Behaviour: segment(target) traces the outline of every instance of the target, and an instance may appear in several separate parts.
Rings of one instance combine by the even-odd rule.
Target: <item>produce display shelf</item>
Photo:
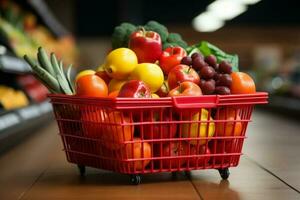
[[[29,105],[29,106],[10,111],[5,112],[0,114],[0,152],[15,144],[20,139],[27,134],[33,129],[41,126],[41,124],[47,121],[52,118],[52,108],[51,104],[47,101],[41,103]]]
[[[3,54],[5,55],[0,55],[0,68],[3,72],[16,73],[30,73],[31,71],[30,67],[29,66],[23,59],[16,57],[12,55]]]

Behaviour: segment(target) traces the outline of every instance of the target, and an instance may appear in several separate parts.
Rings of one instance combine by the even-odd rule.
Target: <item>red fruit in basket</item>
[[[106,113],[104,111],[100,110],[92,110],[94,111],[88,110],[82,110],[81,115],[81,119],[84,135],[91,138],[101,138],[103,129],[103,127],[102,125],[105,118],[106,117]]]
[[[169,92],[168,96],[201,96],[202,94],[201,88],[196,84],[192,82],[186,81],[181,83],[176,87]]]
[[[76,81],[76,93],[78,96],[95,97],[107,97],[108,95],[108,89],[106,84],[105,81],[96,75],[94,74],[88,74],[90,75],[85,75],[77,78]]]
[[[142,159],[149,158],[149,159],[143,160],[139,160],[127,162],[124,163],[129,163],[130,168],[133,172],[133,170],[139,170],[137,171],[144,169],[149,163],[152,156],[151,147],[149,143],[142,141],[138,138],[134,138],[134,143],[128,144],[126,144],[126,151],[127,159]]]
[[[132,33],[130,36],[129,44],[129,48],[134,51],[138,59],[138,63],[153,63],[157,61],[160,57],[162,53],[162,44],[160,35],[158,33],[151,31],[145,31],[145,29],[141,29]]]
[[[238,155],[234,156],[228,154],[235,153],[241,153],[241,148],[239,148],[239,142],[242,142],[242,140],[240,140],[235,139],[233,140],[227,141],[229,140],[224,141],[220,140],[221,141],[214,141],[215,143],[216,144],[211,143],[211,153],[214,154],[222,154],[218,156],[214,156],[211,160],[211,162],[215,161],[215,164],[219,164],[223,163],[223,165],[229,164],[230,160],[233,162],[235,159],[236,161]],[[215,148],[214,146],[215,145]]]
[[[200,157],[195,157],[190,159],[189,164],[190,167],[203,167],[204,165],[207,166],[210,159],[210,155],[211,153],[209,148],[204,145],[198,147],[196,146],[191,145],[190,148],[190,155],[203,155]],[[202,156],[205,155],[207,156]]]
[[[180,65],[175,66],[169,73],[168,76],[168,84],[170,89],[172,89],[179,85],[177,84],[185,81],[189,81],[192,82],[196,84],[199,84],[200,80],[200,78],[196,71],[192,68],[189,66],[180,64]]]
[[[167,83],[166,79],[160,88],[156,93],[158,95],[160,96],[158,97],[164,97],[168,96],[169,90],[168,81]]]
[[[205,62],[209,64],[211,66],[215,68],[217,65],[217,58],[212,54],[210,55],[205,57]]]
[[[96,74],[98,76],[104,80],[107,85],[108,85],[110,81],[112,78],[110,77],[109,76],[106,72],[107,71],[97,71]]]
[[[188,146],[186,142],[171,142],[163,145],[162,152],[158,152],[157,156],[167,157],[171,157],[173,158],[164,159],[162,160],[162,164],[163,168],[167,169],[170,168],[176,168],[180,167],[186,163],[186,159],[184,158],[179,159],[178,156],[186,156],[188,152]]]
[[[231,75],[232,78],[231,91],[232,94],[244,94],[255,93],[256,91],[256,89],[254,81],[249,75],[243,72],[232,72]]]
[[[131,80],[127,82],[121,87],[121,88],[119,92],[118,97],[123,97],[140,98],[151,98],[151,91],[149,87],[142,81],[136,80]]]
[[[150,139],[169,138],[174,138],[176,134],[177,130],[177,126],[173,121],[172,123],[172,118],[169,116],[167,112],[159,113],[154,113],[152,117],[148,114],[146,115],[143,120],[146,122],[152,122],[154,123],[144,125],[143,128],[143,134],[145,139]],[[157,122],[162,122],[165,124],[157,124]]]
[[[169,75],[168,74],[172,68],[180,64],[183,57],[184,57],[187,55],[186,51],[182,48],[178,46],[174,46],[176,47],[169,47],[167,48],[163,51],[159,61],[159,65],[162,69],[165,75]]]
[[[216,122],[216,136],[240,136],[242,133],[242,122],[240,122],[241,119],[240,115],[240,111],[239,109],[229,108],[225,109],[227,108],[219,110],[216,114],[216,120],[227,120],[224,122]]]
[[[131,123],[133,122],[133,120],[126,116],[121,112],[115,111],[114,111],[105,116],[103,125],[103,129],[102,140],[104,141],[104,145],[108,148],[113,150],[118,149],[123,145],[125,141],[130,141],[133,139],[134,127]]]

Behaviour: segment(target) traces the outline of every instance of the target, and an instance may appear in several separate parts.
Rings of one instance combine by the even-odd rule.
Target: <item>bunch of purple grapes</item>
[[[180,63],[185,65],[192,66],[199,74],[201,80],[199,85],[203,93],[203,94],[207,95],[212,94],[216,94],[227,95],[231,93],[230,88],[232,83],[232,79],[230,75],[232,72],[232,66],[228,62],[224,61],[217,63],[217,59],[214,55],[210,55],[204,58],[204,56],[200,53],[192,53],[191,57],[187,56],[182,59]]]

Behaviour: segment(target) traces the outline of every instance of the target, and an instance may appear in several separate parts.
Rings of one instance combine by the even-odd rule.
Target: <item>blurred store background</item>
[[[122,22],[130,22],[136,24],[144,24],[150,20],[155,20],[164,24],[168,27],[170,32],[179,32],[188,44],[193,44],[205,40],[214,44],[229,53],[235,53],[239,55],[241,69],[250,73],[255,78],[258,90],[270,92],[270,108],[278,110],[289,110],[296,114],[300,114],[300,15],[298,11],[299,5],[298,0],[291,0],[287,2],[267,0],[244,0],[228,1],[198,0],[174,1],[168,0],[161,1],[132,0],[88,1],[72,0],[0,0],[0,102],[1,106],[0,115],[0,150],[11,144],[8,140],[14,140],[49,120],[51,116],[51,107],[47,102],[47,90],[31,74],[22,57],[25,53],[34,57],[38,46],[44,46],[49,52],[53,51],[67,63],[74,63],[75,69],[88,68],[97,68],[103,61],[105,55],[111,47],[110,37],[114,27]],[[214,4],[217,2],[228,2],[222,5]]]

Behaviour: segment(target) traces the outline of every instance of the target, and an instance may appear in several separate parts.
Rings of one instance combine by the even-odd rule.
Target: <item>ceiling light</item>
[[[205,12],[194,18],[192,23],[194,28],[198,31],[203,32],[211,32],[216,30],[220,28],[224,25],[224,21],[223,21],[218,18],[217,18],[209,13]]]
[[[255,4],[261,1],[262,0],[241,0],[242,3],[250,5]]]
[[[247,8],[241,1],[237,0],[216,0],[215,2],[211,3],[208,7],[208,12],[212,15],[223,20],[229,20],[234,18],[247,10]]]

